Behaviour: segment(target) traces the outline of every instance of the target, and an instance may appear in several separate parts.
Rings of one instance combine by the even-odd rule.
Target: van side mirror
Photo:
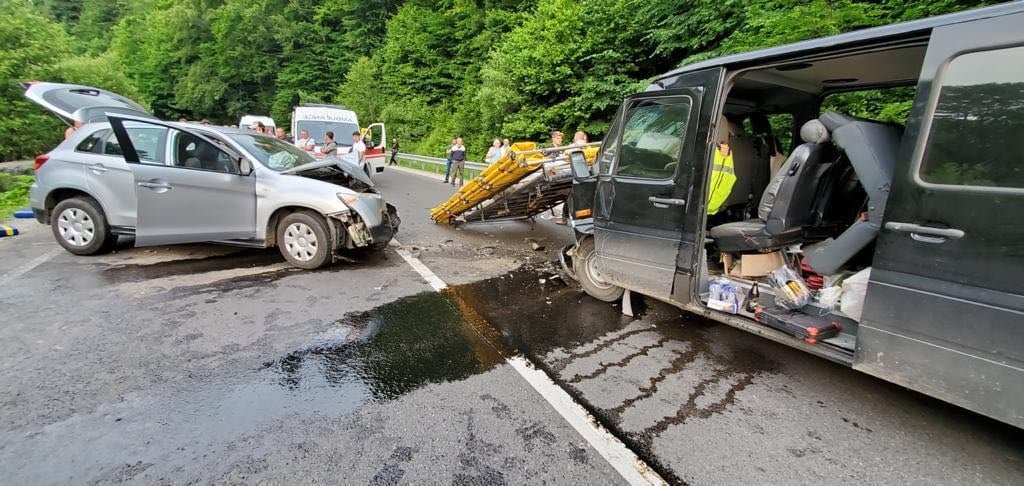
[[[244,157],[239,157],[238,162],[239,174],[243,176],[247,176],[251,175],[254,169],[251,161]]]
[[[584,155],[581,151],[574,151],[569,153],[570,162],[570,166],[574,179],[585,179],[592,176],[591,167],[587,162]]]

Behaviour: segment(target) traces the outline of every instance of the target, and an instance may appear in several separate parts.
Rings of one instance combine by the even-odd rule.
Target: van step
[[[758,308],[755,314],[755,320],[760,323],[804,340],[809,343],[815,343],[838,336],[843,327],[850,324],[849,319],[829,314],[814,316],[797,311],[786,309],[773,303],[769,303]]]

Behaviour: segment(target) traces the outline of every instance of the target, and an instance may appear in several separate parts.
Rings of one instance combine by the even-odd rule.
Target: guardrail
[[[443,158],[418,155],[414,154],[402,153],[398,153],[398,158],[428,164],[432,164],[440,166],[443,170],[447,163],[447,159]],[[488,167],[488,164],[484,163],[466,161],[465,164],[466,169],[478,171],[482,171]]]

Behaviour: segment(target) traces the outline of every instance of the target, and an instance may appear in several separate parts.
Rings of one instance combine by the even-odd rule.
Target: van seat
[[[806,262],[815,272],[826,275],[835,273],[851,258],[874,240],[879,231],[892,180],[895,162],[902,131],[901,127],[852,117],[829,111],[820,117],[821,122],[832,132],[835,144],[846,153],[868,197],[868,210],[863,218],[858,220],[833,241],[807,255]]]
[[[801,127],[801,138],[806,142],[796,148],[763,192],[758,209],[758,218],[715,226],[708,232],[722,252],[737,252],[773,249],[799,242],[802,237],[802,227],[811,221],[814,207],[813,199],[818,190],[819,183],[826,171],[826,165],[834,160],[834,151],[829,143],[830,136],[826,126],[817,120],[810,120]]]

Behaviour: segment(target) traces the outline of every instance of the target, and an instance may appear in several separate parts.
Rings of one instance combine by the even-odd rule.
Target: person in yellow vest
[[[717,145],[714,156],[714,163],[712,169],[709,188],[709,201],[707,207],[707,215],[713,215],[717,213],[728,198],[735,184],[737,179],[735,174],[733,156],[728,141],[720,141]]]

